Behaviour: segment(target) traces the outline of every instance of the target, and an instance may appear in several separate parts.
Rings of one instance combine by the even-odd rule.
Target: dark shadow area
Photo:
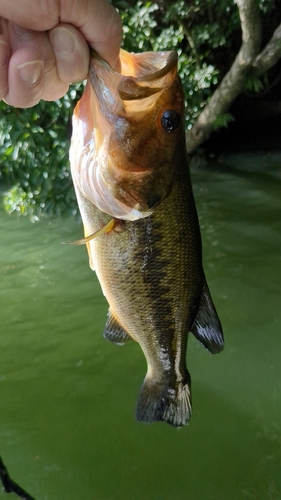
[[[208,141],[204,144],[204,148],[210,153],[218,154],[252,152],[256,153],[263,152],[271,152],[280,150],[281,146],[281,63],[279,63],[273,68],[274,74],[272,77],[272,86],[257,94],[251,93],[245,93],[241,95],[234,101],[228,112],[234,117],[235,121],[230,123],[227,128],[224,128],[212,133]]]

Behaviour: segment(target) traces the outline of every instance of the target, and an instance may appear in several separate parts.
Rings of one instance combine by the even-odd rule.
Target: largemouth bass
[[[70,155],[72,175],[83,223],[91,267],[95,270],[109,305],[108,316],[104,333],[105,338],[120,345],[132,339],[139,343],[146,357],[148,369],[141,389],[136,412],[137,419],[143,422],[164,421],[176,427],[188,424],[191,414],[191,380],[186,366],[187,332],[191,332],[212,353],[221,352],[224,344],[221,325],[208,289],[203,269],[200,231],[192,189],[185,145],[184,108],[184,95],[177,71],[177,55],[173,52],[130,54],[121,50],[121,72],[117,73],[103,60],[97,56],[92,57],[88,83],[84,93],[74,112],[72,141]]]

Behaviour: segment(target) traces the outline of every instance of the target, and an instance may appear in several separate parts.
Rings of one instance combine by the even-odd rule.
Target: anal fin
[[[212,354],[219,353],[224,348],[224,340],[222,327],[213,302],[210,293],[207,283],[205,281],[201,296],[199,308],[195,319],[190,330],[194,335]]]
[[[125,343],[130,340],[132,340],[130,336],[123,328],[118,322],[112,313],[110,309],[109,308],[108,315],[108,316],[104,332],[103,333],[104,338],[119,345],[123,345]]]

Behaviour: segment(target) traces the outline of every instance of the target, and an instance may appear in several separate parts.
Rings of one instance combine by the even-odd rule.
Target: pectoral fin
[[[132,340],[130,336],[117,321],[112,313],[109,308],[108,315],[108,316],[104,332],[103,333],[104,338],[119,345],[122,345],[129,340]]]
[[[120,224],[120,220],[113,218],[111,220],[100,229],[97,231],[89,235],[84,238],[70,242],[62,242],[62,244],[81,245],[89,243],[91,240],[103,234],[105,234],[113,230],[116,226]]]
[[[194,322],[190,330],[194,335],[212,354],[218,353],[224,348],[224,338],[221,324],[211,297],[207,283],[204,284],[200,301],[200,305]]]

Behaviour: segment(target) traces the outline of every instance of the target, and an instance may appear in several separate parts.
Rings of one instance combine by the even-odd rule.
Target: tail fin
[[[188,373],[187,381],[183,382],[177,382],[173,385],[152,382],[149,376],[146,377],[143,383],[137,405],[136,416],[137,420],[141,422],[151,423],[157,421],[164,421],[175,427],[180,427],[184,425],[188,425],[191,415],[192,410],[191,405],[191,401],[190,378]]]

